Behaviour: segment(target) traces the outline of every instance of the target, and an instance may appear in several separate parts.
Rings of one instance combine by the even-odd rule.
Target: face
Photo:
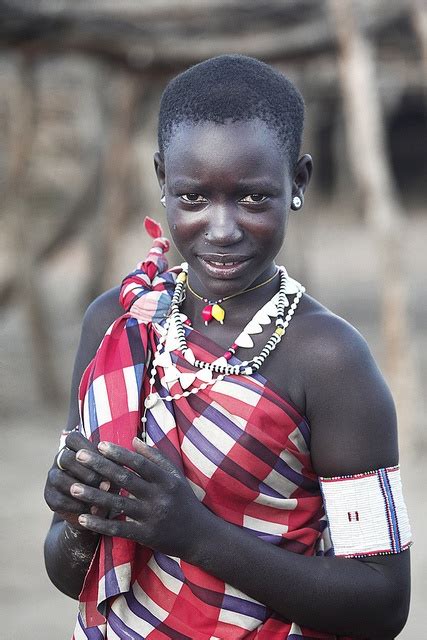
[[[155,158],[159,182],[166,197],[167,217],[174,242],[189,266],[189,280],[202,295],[212,299],[236,293],[268,278],[275,270],[274,260],[283,242],[293,190],[294,174],[290,172],[288,161],[278,147],[275,134],[260,120],[224,124],[204,123],[180,125],[176,130],[166,151],[163,165],[158,153]]]

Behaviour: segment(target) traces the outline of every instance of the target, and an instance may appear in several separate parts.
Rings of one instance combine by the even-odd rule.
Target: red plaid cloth
[[[310,430],[307,422],[259,373],[251,376],[230,376],[197,394],[171,402],[160,401],[148,412],[146,425],[149,444],[154,445],[183,471],[198,498],[220,517],[246,529],[267,542],[297,553],[308,555],[319,553],[326,523],[318,480],[312,469],[310,457]],[[73,638],[98,640],[124,638],[158,640],[168,638],[179,640],[237,639],[284,640],[332,638],[336,636],[305,629],[280,617],[264,605],[195,566],[120,538],[103,537],[90,567],[80,599],[80,612]],[[107,332],[94,359],[85,372],[80,385],[81,431],[95,443],[105,439],[131,449],[132,438],[140,431],[141,408],[149,385],[146,370],[147,353],[154,352],[160,335],[165,295],[170,299],[179,269],[158,274],[153,270],[149,279],[141,264],[136,271],[123,281],[122,300],[129,311],[116,321]],[[222,355],[222,348],[187,326],[187,340],[197,358],[211,361]],[[162,387],[159,375],[156,379],[156,391],[162,396],[182,391],[178,381]],[[176,351],[170,356],[179,370],[191,372],[194,368]],[[159,324],[141,318],[141,309],[154,311],[154,318]],[[152,295],[150,304],[143,303],[143,297]],[[154,253],[155,260],[162,254]]]

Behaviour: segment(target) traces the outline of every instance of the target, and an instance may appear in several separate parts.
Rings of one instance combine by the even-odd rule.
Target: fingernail
[[[100,482],[99,488],[100,490],[107,491],[110,489],[110,482],[105,480],[104,480]]]
[[[83,450],[79,450],[76,455],[77,460],[81,461],[82,462],[86,462],[90,460],[90,455],[87,451]]]
[[[145,442],[139,438],[138,437],[134,437],[133,440],[133,445],[138,444],[140,446],[147,446]]]
[[[98,449],[103,452],[106,452],[108,449],[108,443],[101,441],[98,445]]]
[[[99,511],[98,507],[94,506],[93,505],[90,509],[90,513],[93,515],[97,515]]]
[[[73,495],[77,496],[83,494],[84,490],[84,488],[81,484],[75,483],[72,486],[71,484],[70,493]]]
[[[87,517],[84,515],[80,515],[78,518],[79,523],[84,526],[88,525],[87,524]]]

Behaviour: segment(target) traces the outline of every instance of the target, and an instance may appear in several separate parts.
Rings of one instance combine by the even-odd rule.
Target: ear
[[[165,183],[165,171],[164,160],[160,152],[156,152],[153,157],[155,170],[157,176],[158,182],[162,192],[162,195],[164,195]]]
[[[291,206],[291,210],[298,211],[302,208],[304,201],[304,194],[310,180],[312,172],[313,164],[311,156],[305,153],[299,160],[295,169],[292,187]]]
[[[299,160],[296,166],[294,174],[292,193],[292,197],[297,196],[302,197],[310,181],[311,175],[312,175],[313,165],[312,157],[308,154],[304,154]]]

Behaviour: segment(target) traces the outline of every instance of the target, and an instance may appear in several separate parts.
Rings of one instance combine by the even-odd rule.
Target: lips
[[[244,262],[250,259],[250,256],[237,254],[209,254],[199,254],[198,257],[206,262],[218,264],[223,265],[232,264],[236,264]]]
[[[233,278],[238,276],[247,266],[247,264],[251,257],[246,255],[230,254],[200,254],[198,257],[200,261],[204,266],[206,271],[213,277],[228,278]]]

